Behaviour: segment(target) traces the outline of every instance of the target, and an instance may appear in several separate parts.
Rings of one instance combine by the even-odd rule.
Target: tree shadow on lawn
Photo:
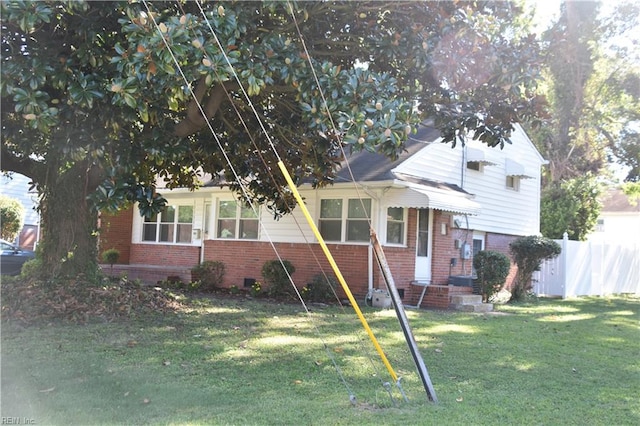
[[[3,327],[3,416],[31,417],[43,424],[81,423],[85,424],[182,423],[264,424],[278,420],[282,424],[318,423],[321,412],[334,423],[353,423],[365,421],[412,421],[419,412],[437,421],[509,421],[553,423],[573,419],[599,418],[612,424],[631,424],[639,419],[638,402],[632,401],[634,377],[638,378],[638,342],[631,340],[637,331],[638,299],[543,301],[538,304],[497,308],[511,315],[483,315],[452,312],[412,311],[408,315],[440,401],[437,408],[428,404],[394,314],[390,311],[364,310],[377,337],[399,375],[403,376],[411,403],[398,411],[393,408],[380,383],[387,375],[377,359],[352,310],[331,307],[306,314],[300,306],[227,298],[196,303],[174,314],[150,316],[129,321],[78,326],[54,324],[22,328]],[[347,398],[353,389],[361,407],[373,407],[354,415]],[[346,390],[329,356],[334,357],[351,390]]]

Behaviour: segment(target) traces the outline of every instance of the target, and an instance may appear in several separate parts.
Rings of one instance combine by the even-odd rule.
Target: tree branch
[[[29,177],[36,181],[38,177],[38,170],[41,166],[41,164],[31,159],[17,157],[6,148],[5,144],[2,144],[1,149],[1,155],[2,161],[0,170],[18,173]]]
[[[175,134],[180,137],[185,137],[197,132],[204,127],[208,119],[213,117],[226,97],[226,92],[238,88],[237,83],[229,81],[215,84],[211,89],[206,97],[208,87],[203,76],[198,82],[195,91],[195,99],[191,100],[187,108],[187,113],[185,118],[175,126]]]

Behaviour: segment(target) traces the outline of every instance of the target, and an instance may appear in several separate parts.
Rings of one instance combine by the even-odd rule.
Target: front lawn
[[[26,326],[2,323],[2,418],[43,425],[94,424],[247,424],[320,425],[374,424],[629,425],[640,424],[640,299],[630,297],[545,300],[532,304],[498,306],[491,315],[408,309],[409,319],[440,402],[428,402],[393,310],[365,309],[365,315],[395,371],[401,376],[408,402],[404,401],[392,382],[392,401],[383,384],[391,379],[351,308],[312,306],[309,314],[299,305],[227,297],[191,299],[179,313],[147,316],[133,320],[76,325],[53,323]],[[351,405],[349,395],[356,396],[356,403]]]

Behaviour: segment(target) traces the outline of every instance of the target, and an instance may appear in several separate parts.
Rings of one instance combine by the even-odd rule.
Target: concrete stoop
[[[451,301],[450,308],[461,311],[470,312],[491,312],[493,309],[493,304],[489,303],[483,303],[480,295],[465,294],[463,295],[455,295],[451,296]]]

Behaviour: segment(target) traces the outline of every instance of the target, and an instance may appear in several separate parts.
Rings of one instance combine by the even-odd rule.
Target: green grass
[[[2,418],[19,417],[23,425],[29,418],[37,424],[131,424],[338,425],[359,424],[600,425],[640,425],[640,299],[628,297],[541,301],[524,305],[501,305],[491,314],[408,310],[409,320],[440,402],[429,403],[393,311],[365,309],[365,315],[403,385],[408,403],[393,385],[392,400],[382,384],[391,379],[351,308],[313,308],[309,316],[300,305],[277,304],[243,299],[194,300],[181,313],[122,322],[83,325],[53,324],[25,327],[2,324]],[[349,401],[350,391],[358,398],[354,406]]]

